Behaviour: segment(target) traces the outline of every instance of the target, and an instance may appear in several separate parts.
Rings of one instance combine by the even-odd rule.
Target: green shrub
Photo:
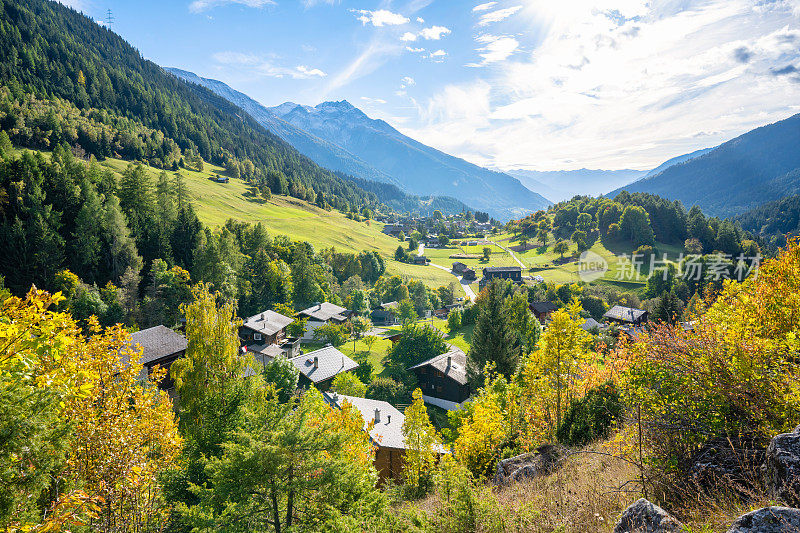
[[[556,434],[558,441],[566,445],[581,446],[608,435],[613,425],[622,415],[623,407],[620,395],[613,383],[607,382],[599,387],[589,390],[585,397],[571,403]]]

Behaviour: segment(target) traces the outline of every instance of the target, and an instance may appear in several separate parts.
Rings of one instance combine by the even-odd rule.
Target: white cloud
[[[400,14],[383,9],[373,11],[365,10],[350,10],[357,15],[357,19],[362,22],[363,25],[371,24],[376,27],[399,25],[407,24],[411,20]]]
[[[479,12],[486,11],[497,5],[497,2],[493,1],[491,2],[483,3],[475,6],[472,10],[474,12]]]
[[[579,168],[651,168],[673,156],[721,143],[753,128],[800,112],[800,74],[790,67],[800,68],[800,14],[797,0],[778,0],[756,4],[751,0],[682,0],[678,2],[654,2],[647,0],[621,0],[611,12],[605,0],[575,0],[567,3],[548,0],[517,0],[524,7],[516,13],[530,30],[524,34],[481,36],[479,55],[494,67],[474,76],[480,80],[446,84],[417,106],[418,122],[402,126],[403,132],[427,144],[482,165],[500,168],[572,169]]]
[[[447,55],[448,55],[446,51],[440,49],[429,53],[426,57],[430,59],[435,62],[443,62]]]
[[[519,42],[515,38],[507,36],[497,36],[488,34],[484,34],[475,39],[480,43],[485,45],[477,50],[482,59],[481,63],[475,64],[475,63],[467,65],[473,67],[483,66],[492,63],[503,61],[512,55],[519,47]]]
[[[194,0],[189,6],[189,10],[194,13],[199,13],[213,8],[231,4],[236,4],[254,8],[261,8],[266,6],[275,4],[274,0]]]
[[[486,26],[490,24],[502,21],[512,16],[522,10],[523,6],[518,5],[511,7],[492,11],[481,15],[478,24],[480,26]]]
[[[386,100],[384,100],[380,98],[374,98],[363,96],[359,98],[366,103],[370,105],[379,104],[387,104]]]
[[[417,17],[416,20],[418,23],[423,24],[425,23],[425,20],[423,18],[419,17]]]
[[[427,40],[438,40],[442,38],[442,37],[451,33],[451,31],[449,28],[441,26],[434,26],[422,29],[419,33],[420,37]]]
[[[334,5],[339,3],[339,0],[302,0],[303,5],[307,8],[311,8],[317,5],[323,4],[328,5]]]
[[[405,48],[408,52],[417,53],[421,53],[426,51],[426,49],[424,48],[416,48],[408,46],[405,47]]]
[[[401,88],[407,88],[407,87],[416,85],[416,83],[415,79],[409,76],[406,76],[401,79]]]
[[[295,67],[291,67],[276,65],[273,60],[263,58],[254,54],[237,52],[226,51],[213,54],[212,57],[218,64],[250,72],[255,75],[259,75],[268,77],[300,79],[325,78],[328,74],[317,68],[313,68],[303,65],[299,65]]]
[[[417,33],[411,32],[406,32],[399,38],[404,42],[413,42],[419,39],[430,40],[440,40],[442,37],[451,33],[449,28],[442,26],[430,26],[432,27],[424,28]]]

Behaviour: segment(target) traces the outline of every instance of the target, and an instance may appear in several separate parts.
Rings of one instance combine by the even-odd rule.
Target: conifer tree
[[[483,382],[483,369],[489,361],[495,364],[497,372],[507,377],[511,376],[516,372],[521,353],[519,338],[512,326],[511,320],[505,303],[503,283],[494,279],[485,290],[485,294],[481,296],[480,309],[473,332],[471,348],[468,354],[467,371],[471,383],[476,386],[480,386]]]

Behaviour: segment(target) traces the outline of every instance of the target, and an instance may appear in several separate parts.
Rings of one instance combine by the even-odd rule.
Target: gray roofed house
[[[343,307],[327,302],[320,303],[298,312],[298,315],[306,316],[310,319],[325,322],[332,320],[342,322],[346,320],[350,315],[350,311]]]
[[[374,465],[379,474],[381,483],[390,478],[399,478],[402,474],[402,468],[406,446],[402,428],[405,420],[404,414],[387,402],[383,401],[343,395],[335,393],[323,393],[326,402],[333,406],[341,409],[345,403],[349,403],[359,411],[364,422],[363,430],[367,431],[374,420],[374,425],[369,431],[370,439],[377,449],[375,454]],[[440,448],[439,453],[447,453],[444,448]]]
[[[581,326],[581,328],[588,332],[596,328],[596,329],[601,330],[604,326],[589,316]]]
[[[357,368],[358,364],[333,346],[327,346],[309,353],[289,359],[301,373],[300,380],[302,386],[308,386],[312,384],[321,390],[327,390],[331,382],[339,373],[351,371]]]
[[[604,314],[603,318],[609,321],[629,325],[639,325],[648,321],[648,313],[646,310],[638,309],[615,305]]]
[[[501,267],[487,267],[483,268],[483,277],[479,282],[479,287],[481,291],[493,279],[511,280],[513,282],[518,283],[522,283],[522,268],[518,266],[505,266]]]
[[[298,312],[297,316],[308,318],[306,330],[302,338],[306,342],[314,339],[314,333],[317,328],[328,323],[340,324],[346,322],[352,313],[345,308],[328,302],[323,302]]]
[[[274,311],[265,311],[245,319],[241,326],[256,333],[260,333],[265,337],[271,337],[280,332],[286,329],[286,327],[295,320]]]
[[[140,362],[144,367],[141,378],[144,378],[152,372],[153,368],[157,365],[168,370],[173,361],[185,355],[188,343],[184,336],[162,325],[158,325],[132,334],[128,345],[141,348],[142,352]],[[169,374],[162,381],[160,385],[163,390],[171,390],[174,385]]]
[[[450,410],[456,409],[471,395],[466,371],[467,357],[463,351],[451,345],[449,351],[422,362],[409,368],[416,376],[425,402]]]

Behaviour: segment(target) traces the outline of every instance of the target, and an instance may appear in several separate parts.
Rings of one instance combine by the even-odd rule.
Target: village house
[[[461,350],[451,346],[450,351],[427,360],[408,369],[415,374],[425,402],[449,410],[456,410],[470,397],[470,387],[467,379],[466,366],[467,358],[465,353]]]
[[[151,374],[156,366],[166,369],[168,373],[159,385],[160,389],[167,391],[172,398],[175,394],[174,383],[169,373],[169,368],[174,361],[184,356],[188,345],[186,338],[182,335],[162,325],[158,325],[147,329],[132,333],[130,338],[129,345],[142,351],[139,361],[144,366],[140,378],[145,379]]]
[[[452,267],[452,271],[456,274],[463,274],[467,269],[468,268],[466,264],[461,262],[455,261],[457,262],[453,262]]]
[[[398,323],[397,318],[397,312],[398,302],[394,301],[381,304],[371,312],[370,318],[373,324],[385,326],[395,325]]]
[[[287,336],[286,329],[295,320],[273,311],[268,310],[245,319],[239,329],[239,337],[245,352],[253,354],[255,358],[263,364],[270,362],[277,356],[294,357],[299,353],[300,339]]]
[[[412,259],[412,263],[416,265],[427,265],[430,263],[430,259],[424,256],[414,256]]]
[[[615,305],[604,314],[603,317],[606,322],[615,323],[625,326],[640,326],[648,321],[648,313],[646,310],[638,309]]]
[[[357,363],[331,345],[290,359],[300,373],[299,382],[299,388],[307,388],[312,385],[322,391],[327,391],[333,380],[338,374],[354,370],[358,367]]]
[[[481,290],[494,279],[509,280],[515,283],[522,283],[522,269],[518,266],[508,266],[506,267],[485,267],[483,270],[483,276],[479,282],[479,289]]]
[[[585,331],[589,332],[596,331],[600,331],[604,329],[604,325],[589,316],[580,327]]]
[[[301,340],[304,341],[310,341],[314,339],[314,333],[317,328],[327,324],[341,324],[347,321],[352,314],[352,311],[340,306],[327,302],[323,302],[310,307],[297,313],[297,317],[304,317],[308,319],[305,332]]]
[[[547,301],[541,302],[533,302],[529,304],[529,307],[534,316],[543,324],[548,320],[550,315],[558,308],[554,303]]]
[[[405,419],[404,414],[390,404],[384,401],[375,400],[342,395],[334,393],[324,393],[324,400],[335,408],[342,409],[346,401],[360,412],[364,422],[364,431],[368,431],[371,443],[375,446],[374,468],[378,471],[380,483],[385,483],[388,479],[401,480],[402,470],[406,449],[405,440],[402,430]],[[374,425],[369,428],[374,420]]]

